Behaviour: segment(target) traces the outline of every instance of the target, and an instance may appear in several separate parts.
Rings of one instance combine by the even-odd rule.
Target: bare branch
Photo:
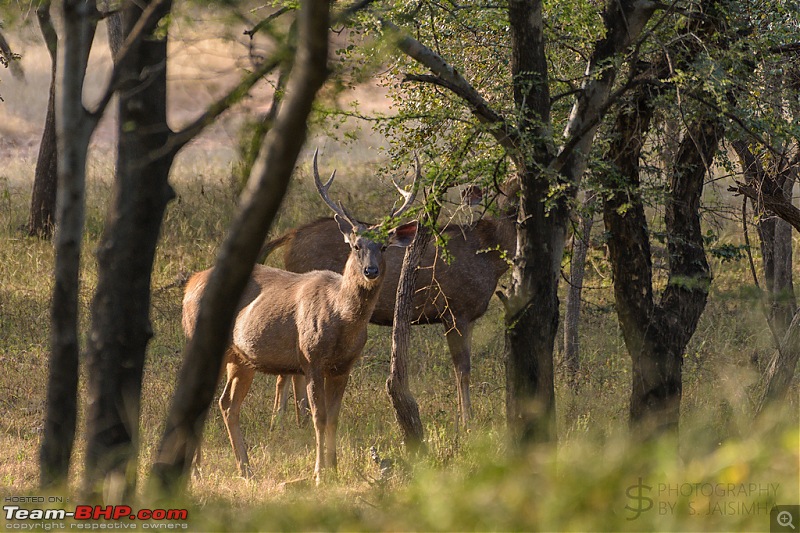
[[[235,86],[219,99],[210,105],[205,112],[184,128],[170,135],[166,144],[158,150],[148,155],[149,159],[156,159],[170,153],[178,151],[210,125],[222,114],[245,97],[256,83],[279,66],[282,59],[281,53],[277,53],[269,60],[264,62],[254,71],[246,76]]]
[[[46,46],[51,59],[52,64],[55,64],[57,60],[58,35],[53,25],[50,10],[51,1],[47,0],[42,2],[37,9],[36,12],[42,35],[45,41]]]
[[[282,7],[257,23],[251,30],[246,30],[242,33],[248,36],[252,39],[254,38],[256,33],[257,33],[268,24],[274,20],[278,18],[284,14],[290,11],[294,11],[296,9],[293,7]]]
[[[777,54],[793,54],[800,53],[800,41],[795,43],[788,43],[774,46],[769,48],[769,52]]]
[[[742,194],[759,203],[765,209],[774,213],[794,227],[798,231],[800,231],[800,210],[796,207],[781,193],[770,194],[753,186],[741,183],[737,183],[735,186],[731,186],[728,190],[735,193]]]
[[[308,0],[301,3],[298,19],[299,32],[297,62],[291,74],[286,94],[272,129],[266,139],[241,198],[241,205],[218,255],[214,270],[203,296],[194,334],[184,350],[184,361],[178,386],[175,392],[153,471],[155,480],[165,494],[171,494],[184,486],[214,392],[233,322],[236,304],[246,284],[262,243],[279,208],[300,151],[307,135],[307,120],[317,93],[327,77],[329,6],[327,0]]]

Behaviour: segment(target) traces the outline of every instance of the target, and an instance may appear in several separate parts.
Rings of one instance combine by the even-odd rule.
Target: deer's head
[[[320,181],[317,160],[317,151],[315,151],[313,162],[313,169],[315,184],[321,197],[333,212],[340,231],[351,249],[349,261],[356,261],[359,270],[367,280],[372,281],[380,279],[385,271],[385,262],[382,253],[390,246],[406,247],[412,242],[417,230],[417,222],[415,221],[395,227],[382,236],[379,225],[369,226],[359,222],[346,210],[342,204],[333,202],[328,195],[328,191],[335,177],[335,169],[325,184]],[[392,211],[391,218],[399,217],[408,209],[415,199],[416,191],[416,183],[420,173],[419,163],[417,160],[415,178],[410,191],[406,191],[394,184],[398,191],[404,197],[404,202],[399,208]]]

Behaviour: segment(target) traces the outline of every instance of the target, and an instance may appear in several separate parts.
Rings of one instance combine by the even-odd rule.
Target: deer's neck
[[[502,250],[511,258],[514,256],[516,249],[517,234],[516,230],[515,217],[505,214],[501,214],[495,221],[495,234],[497,242]]]
[[[383,272],[385,268],[382,264],[381,275],[374,280],[368,280],[364,276],[352,254],[346,263],[337,302],[340,313],[343,317],[351,321],[362,321],[367,322],[371,316],[376,304],[383,278]]]
[[[513,257],[516,251],[517,232],[516,231],[516,223],[519,206],[520,181],[515,175],[502,185],[502,195],[498,202],[498,207],[500,212],[496,220],[496,239],[501,248],[509,257]]]

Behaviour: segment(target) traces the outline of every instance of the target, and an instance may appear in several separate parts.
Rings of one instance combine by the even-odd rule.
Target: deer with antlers
[[[459,411],[462,424],[468,425],[471,415],[470,383],[471,361],[471,335],[474,322],[485,313],[499,279],[507,270],[516,249],[516,222],[518,183],[512,180],[502,187],[499,205],[500,214],[496,217],[485,217],[470,225],[450,225],[441,229],[449,259],[445,260],[445,249],[429,245],[420,263],[413,302],[413,324],[442,323],[444,329],[454,369]],[[341,273],[347,260],[347,247],[342,244],[334,220],[325,218],[295,229],[267,243],[262,250],[262,258],[281,246],[285,248],[284,263],[286,270],[300,272],[326,269]],[[392,326],[397,288],[404,255],[402,251],[388,250],[386,256],[386,280],[381,289],[370,321],[374,324]],[[481,203],[483,192],[475,186],[465,189],[462,200],[470,205]],[[276,388],[276,410],[285,407],[288,388],[283,381]]]
[[[360,356],[367,337],[367,325],[375,307],[386,272],[384,252],[390,246],[404,247],[411,243],[417,228],[415,221],[392,229],[381,240],[379,228],[358,223],[343,206],[330,200],[328,191],[335,177],[335,170],[325,185],[320,181],[315,151],[313,162],[314,179],[319,194],[332,211],[339,231],[349,246],[349,253],[342,274],[326,271],[296,273],[259,265],[255,266],[239,304],[226,361],[227,380],[219,404],[241,475],[249,478],[252,474],[239,420],[241,406],[257,371],[270,374],[303,374],[307,381],[307,391],[316,437],[316,457],[314,476],[318,484],[323,469],[336,467],[336,431],[342,399],[352,366]],[[212,270],[194,274],[187,284],[183,304],[183,326],[187,337],[191,337],[196,320],[200,299]],[[414,200],[416,179],[409,192],[397,188],[406,199],[400,208],[392,212],[392,218],[401,216]]]

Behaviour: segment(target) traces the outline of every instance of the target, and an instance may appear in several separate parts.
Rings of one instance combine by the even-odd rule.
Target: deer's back
[[[301,343],[305,342],[305,348],[314,350],[323,359],[327,355],[320,352],[329,335],[313,335],[314,328],[325,329],[332,319],[326,310],[336,295],[341,276],[331,271],[295,273],[256,264],[237,306],[236,317],[230,341],[241,361],[263,372],[278,374],[303,372],[307,362],[300,351]],[[183,306],[183,325],[187,336],[191,336],[196,318],[199,301],[211,273],[210,269],[193,275],[187,285]]]

